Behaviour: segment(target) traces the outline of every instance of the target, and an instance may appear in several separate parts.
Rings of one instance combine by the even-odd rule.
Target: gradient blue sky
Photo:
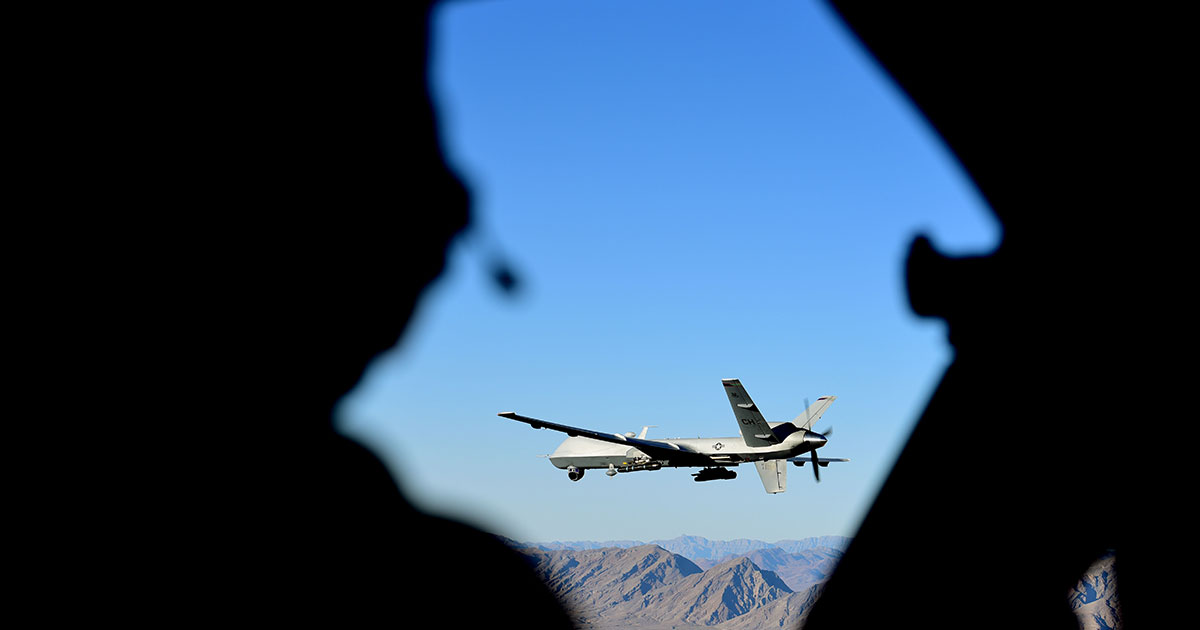
[[[916,111],[825,5],[811,2],[506,0],[451,3],[437,10],[434,23],[433,86],[450,160],[475,193],[475,237],[455,245],[447,272],[430,291],[399,346],[378,360],[340,410],[340,427],[380,452],[415,503],[524,541],[672,538],[681,534],[771,541],[822,535],[852,535],[951,355],[941,322],[913,317],[903,287],[903,258],[913,234],[925,231],[944,252],[987,252],[999,242],[999,226],[961,169]],[[770,421],[789,420],[820,395],[840,396],[817,428],[837,427],[822,455],[849,457],[852,462],[828,467],[816,485],[809,468],[790,468],[787,493],[766,495],[752,466],[739,467],[737,480],[694,484],[686,468],[608,477],[595,470],[575,484],[544,458],[565,436],[496,417],[503,410],[617,433],[651,425],[650,438],[738,435],[720,380],[738,377]],[[485,263],[492,250],[502,250],[523,281],[518,294],[506,298],[488,283]]]

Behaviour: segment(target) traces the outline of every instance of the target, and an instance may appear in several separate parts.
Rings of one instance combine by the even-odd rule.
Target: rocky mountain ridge
[[[819,593],[820,585],[809,580],[800,580],[806,587],[798,591],[792,588],[774,571],[763,569],[748,556],[734,557],[704,569],[686,557],[671,552],[658,545],[648,544],[622,548],[544,550],[526,547],[521,549],[550,588],[573,613],[582,628],[600,629],[612,627],[637,628],[715,626],[730,630],[770,626],[794,627],[802,620]]]
[[[573,613],[581,630],[695,628],[716,626],[723,630],[748,630],[756,628],[799,628],[851,540],[843,537],[826,537],[771,543],[750,540],[714,541],[692,536],[682,536],[675,539],[646,543],[623,541],[606,543],[564,542],[533,544],[506,541],[525,555],[548,586]],[[1084,630],[1115,630],[1121,627],[1112,555],[1099,559],[1068,597]],[[694,553],[694,558],[668,548],[661,543]]]
[[[1072,608],[1080,620],[1081,630],[1117,630],[1122,627],[1119,600],[1117,596],[1117,581],[1114,569],[1115,555],[1109,553],[1095,562],[1070,594],[1069,599]]]

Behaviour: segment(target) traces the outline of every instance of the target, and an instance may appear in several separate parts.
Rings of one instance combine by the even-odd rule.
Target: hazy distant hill
[[[694,561],[707,560],[717,560],[734,556],[739,556],[766,549],[778,548],[788,553],[794,553],[819,548],[828,548],[843,550],[849,545],[851,538],[836,536],[813,537],[796,540],[783,540],[773,543],[749,539],[740,539],[728,541],[716,541],[696,536],[683,535],[670,540],[634,541],[627,540],[617,541],[526,542],[522,543],[511,542],[512,546],[536,548],[547,551],[567,549],[579,550],[607,548],[626,548],[650,544],[657,545],[669,551],[686,557]]]
[[[833,548],[813,548],[795,553],[789,553],[780,548],[758,550],[744,556],[763,570],[773,572],[793,590],[798,592],[824,582],[829,578],[843,555],[842,550]],[[704,561],[696,563],[702,568],[714,567],[719,561]]]

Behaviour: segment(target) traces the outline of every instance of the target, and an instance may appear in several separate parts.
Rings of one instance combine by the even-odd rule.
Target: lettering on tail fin
[[[723,379],[722,382],[728,397],[744,441],[747,446],[754,447],[772,446],[781,442],[775,434],[738,379]]]

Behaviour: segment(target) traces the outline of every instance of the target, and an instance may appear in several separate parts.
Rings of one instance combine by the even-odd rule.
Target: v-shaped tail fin
[[[802,429],[811,430],[813,425],[836,399],[836,396],[823,396],[818,399],[792,421],[794,425]]]

